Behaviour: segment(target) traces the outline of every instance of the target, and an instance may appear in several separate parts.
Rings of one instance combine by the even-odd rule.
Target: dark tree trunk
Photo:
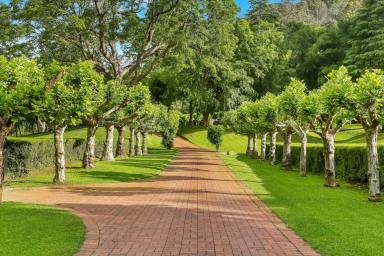
[[[292,138],[293,130],[291,127],[287,127],[285,130],[284,135],[283,154],[282,162],[281,165],[284,170],[290,170],[292,167],[291,147],[292,143]]]
[[[135,153],[137,156],[141,156],[143,154],[142,150],[141,135],[141,134],[138,130],[136,133],[136,138]]]
[[[194,110],[193,103],[191,100],[189,103],[189,125],[191,125],[192,127],[193,123],[193,118]]]
[[[2,196],[4,183],[5,177],[5,149],[6,139],[10,132],[12,128],[12,125],[8,124],[10,125],[1,125],[0,128],[0,204],[2,201]]]
[[[55,158],[55,175],[53,181],[53,183],[58,184],[64,184],[66,180],[65,173],[65,155],[64,138],[64,134],[66,127],[67,126],[59,126],[54,128],[54,136]]]
[[[130,126],[130,131],[129,148],[129,156],[131,157],[135,156],[135,150],[134,146],[135,136],[135,129],[131,127]]]
[[[97,126],[97,122],[91,122],[87,124],[87,137],[84,154],[83,157],[83,168],[89,169],[90,168],[95,168],[96,164],[95,155],[96,136]]]
[[[125,126],[120,126],[117,128],[118,132],[118,139],[116,149],[116,157],[120,157],[125,155]]]
[[[144,155],[148,154],[148,133],[146,132],[142,132],[142,154]]]
[[[107,161],[114,161],[113,148],[114,130],[114,125],[110,125],[106,126],[106,136],[104,144],[103,152],[102,156],[102,160]]]
[[[257,134],[254,134],[253,137],[252,144],[253,142],[252,147],[252,155],[254,159],[257,159],[258,157],[258,151],[257,138]]]

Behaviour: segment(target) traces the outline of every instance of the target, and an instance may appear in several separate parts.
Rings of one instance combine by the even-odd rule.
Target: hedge
[[[368,179],[367,170],[368,166],[367,151],[366,147],[362,145],[363,146],[337,146],[336,149],[335,154],[336,172],[337,178],[345,180],[352,183],[367,183]],[[307,147],[307,172],[324,173],[324,168],[323,147],[319,145],[312,145]],[[292,165],[298,167],[300,162],[300,146],[294,145],[292,148]],[[283,149],[283,145],[277,145],[276,152],[276,156],[278,160],[282,160]],[[378,149],[379,155],[379,159],[382,159],[381,164],[384,164],[384,147],[380,145]],[[380,174],[383,179],[381,179],[381,184],[384,188],[384,183],[383,168],[380,168]]]
[[[7,175],[17,177],[27,175],[30,171],[50,166],[54,164],[54,148],[53,139],[51,140],[42,140],[37,142],[33,142],[20,140],[8,140],[6,146],[5,159]],[[81,160],[83,155],[85,143],[85,139],[67,139],[65,143],[66,161]],[[96,142],[96,156],[100,156],[102,152],[103,142]]]

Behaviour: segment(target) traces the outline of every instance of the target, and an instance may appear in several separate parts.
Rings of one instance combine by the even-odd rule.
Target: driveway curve
[[[82,217],[87,227],[86,241],[77,255],[106,255],[110,256],[135,255],[161,256],[182,255],[216,256],[233,255],[319,255],[291,230],[240,182],[236,181],[233,175],[215,153],[201,149],[180,138],[176,138],[175,143],[178,153],[169,167],[158,177],[135,182],[113,184],[35,188],[31,189],[11,189],[5,191],[3,200],[57,205],[71,210]]]

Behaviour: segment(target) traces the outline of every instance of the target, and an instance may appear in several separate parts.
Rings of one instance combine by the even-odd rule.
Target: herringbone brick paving
[[[201,149],[178,137],[174,143],[178,149],[178,154],[170,166],[158,177],[137,182],[97,185],[54,187],[27,189],[11,189],[4,193],[5,200],[59,205],[73,211],[84,219],[87,229],[86,241],[77,255],[82,256],[106,255],[110,256],[135,255],[162,256],[191,255],[208,256],[243,255],[319,255],[311,248],[279,219],[255,196],[251,195],[243,184],[235,180],[233,175],[215,153]]]

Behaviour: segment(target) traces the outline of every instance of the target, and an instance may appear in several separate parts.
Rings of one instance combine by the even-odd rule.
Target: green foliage
[[[294,79],[293,78],[291,82],[284,90],[279,97],[279,101],[278,105],[279,111],[279,119],[285,123],[289,125],[293,125],[298,124],[304,119],[306,119],[306,115],[303,114],[302,107],[305,107],[303,103],[306,97],[306,88],[305,84],[301,81]]]
[[[76,125],[80,123],[83,118],[93,114],[99,110],[98,107],[104,102],[104,98],[106,94],[106,87],[103,81],[103,77],[95,71],[93,63],[89,61],[76,63],[60,72],[64,72],[64,77],[55,83],[46,93],[47,97],[45,104],[45,107],[42,112],[43,118],[46,121],[52,126]]]
[[[320,89],[313,91],[309,94],[309,101],[312,104],[306,108],[305,114],[312,120],[311,129],[319,133],[326,132],[331,130],[336,133],[345,124],[351,120],[351,115],[347,108],[348,96],[353,84],[346,68],[342,67],[330,73],[328,81]]]
[[[5,57],[0,56],[0,126],[8,122],[13,125],[15,125],[30,118],[40,110],[45,84],[43,72],[35,61],[31,61],[25,57],[14,58],[8,61]]]
[[[224,128],[220,125],[210,125],[208,128],[207,135],[207,139],[216,147],[216,151],[219,151],[220,147],[220,146],[222,143]]]
[[[356,84],[352,88],[352,90],[349,96],[349,100],[351,105],[350,111],[356,115],[363,124],[365,126],[376,126],[383,122],[384,90],[384,76],[382,71],[375,71],[369,72],[368,70],[362,77],[358,79]]]
[[[79,249],[84,241],[86,228],[80,217],[61,209],[57,209],[52,207],[36,205],[7,202],[0,204],[0,220],[3,224],[0,230],[0,238],[2,242],[0,255],[41,256],[57,255],[66,256],[70,256],[76,253]]]
[[[162,140],[162,144],[165,148],[170,149],[173,147],[173,141],[177,134],[179,127],[180,113],[177,111],[172,110],[168,110],[166,107],[162,106],[160,112],[159,116],[160,132],[161,130],[163,136]]]
[[[348,39],[350,42],[350,46],[347,52],[345,62],[348,68],[353,75],[356,76],[362,73],[367,69],[374,68],[384,68],[383,62],[384,54],[384,38],[383,40],[384,32],[384,21],[382,18],[384,14],[384,0],[365,0],[363,3],[363,8],[359,11],[357,16],[353,20],[351,25],[352,29]]]

